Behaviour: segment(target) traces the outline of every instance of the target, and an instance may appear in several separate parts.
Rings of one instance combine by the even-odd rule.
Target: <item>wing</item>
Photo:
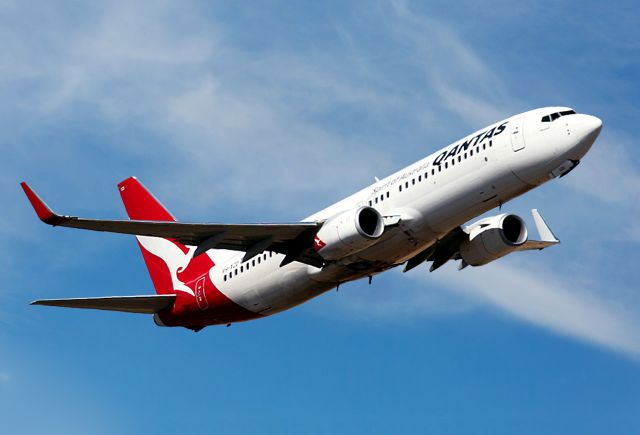
[[[461,245],[464,241],[469,239],[469,235],[465,230],[460,227],[456,227],[435,243],[408,260],[405,266],[404,273],[416,267],[425,261],[431,261],[430,271],[434,271],[452,259],[461,259],[459,251]],[[516,248],[515,251],[537,250],[541,250],[560,243],[540,214],[537,209],[532,209],[531,211],[540,240],[528,240],[524,243]],[[460,268],[466,267],[464,261]]]
[[[435,243],[407,261],[404,271],[405,273],[416,267],[425,261],[431,261],[430,271],[433,271],[442,266],[452,258],[456,257],[463,241],[468,239],[468,234],[460,227],[456,227]]]
[[[296,260],[321,268],[324,260],[313,250],[313,238],[323,223],[316,222],[248,224],[188,223],[161,221],[115,220],[87,219],[73,216],[59,215],[53,212],[26,183],[22,181],[21,185],[40,220],[49,225],[97,231],[174,239],[186,245],[196,246],[195,256],[214,248],[234,250],[246,252],[243,262],[266,250],[277,252],[285,255],[282,266]]]
[[[148,314],[153,314],[169,307],[174,303],[176,297],[175,293],[170,295],[121,296],[90,298],[63,299],[35,300],[30,305],[41,305],[62,307],[75,308],[94,309],[135,313]]]

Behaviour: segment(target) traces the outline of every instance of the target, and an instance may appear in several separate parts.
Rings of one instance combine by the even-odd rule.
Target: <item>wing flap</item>
[[[93,309],[134,313],[149,314],[153,314],[163,310],[173,305],[176,295],[173,294],[169,295],[154,295],[132,296],[114,296],[108,297],[86,298],[52,299],[32,301],[31,305],[40,305],[73,308]]]

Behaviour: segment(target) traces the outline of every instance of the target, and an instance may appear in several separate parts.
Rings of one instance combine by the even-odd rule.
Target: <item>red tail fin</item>
[[[118,186],[123,202],[129,218],[133,220],[173,221],[176,220],[157,199],[134,177],[130,177],[118,184]]]
[[[204,276],[213,267],[213,263],[208,255],[201,255],[192,259],[192,251],[196,248],[190,248],[174,240],[142,236],[137,236],[138,242],[155,288],[158,294],[166,294],[173,293],[177,290],[186,292],[195,296],[196,290],[196,281]],[[175,221],[175,219],[167,210],[135,177],[130,177],[118,184],[119,189],[125,208],[130,219],[135,220]]]

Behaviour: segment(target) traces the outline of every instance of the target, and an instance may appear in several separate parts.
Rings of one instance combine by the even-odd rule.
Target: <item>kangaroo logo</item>
[[[185,246],[171,240],[156,237],[138,236],[138,240],[142,248],[148,253],[162,260],[166,266],[169,273],[174,291],[181,291],[196,297],[196,286],[202,293],[205,287],[205,280],[210,282],[206,284],[212,285],[209,276],[209,272],[214,265],[214,263],[206,253],[193,259],[193,253],[196,248]]]

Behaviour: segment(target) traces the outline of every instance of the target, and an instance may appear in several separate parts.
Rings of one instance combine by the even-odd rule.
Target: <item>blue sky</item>
[[[640,11],[634,2],[536,2],[528,5],[504,1],[478,2],[221,2],[115,1],[89,6],[82,2],[24,2],[0,1],[0,147],[1,261],[5,279],[0,307],[0,416],[9,433],[381,433],[635,433],[640,429],[640,271],[637,266],[640,237],[640,156],[635,137],[640,108]],[[580,167],[567,177],[544,186],[504,207],[527,218],[529,208],[539,208],[563,243],[547,251],[517,254],[482,268],[459,271],[451,264],[430,275],[425,267],[404,275],[396,270],[376,278],[372,286],[354,282],[278,316],[225,328],[208,328],[196,334],[186,330],[156,327],[148,316],[28,307],[35,298],[144,294],[154,291],[132,237],[49,228],[37,222],[17,183],[26,179],[59,212],[95,217],[125,218],[115,183],[136,174],[181,220],[229,222],[289,221],[301,218],[489,123],[532,108],[559,103],[604,119],[603,133]]]

